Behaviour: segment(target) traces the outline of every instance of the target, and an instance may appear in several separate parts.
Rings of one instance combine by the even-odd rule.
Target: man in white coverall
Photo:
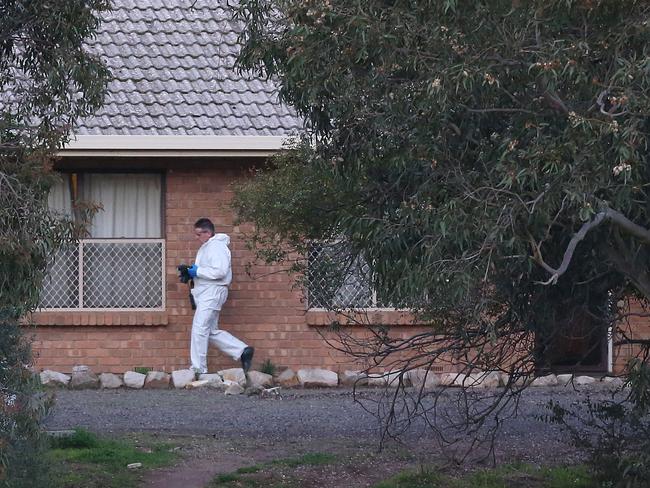
[[[215,234],[214,224],[208,218],[201,218],[194,225],[195,237],[201,244],[196,256],[195,263],[187,269],[194,282],[192,293],[196,306],[192,327],[190,352],[192,369],[200,373],[207,373],[207,358],[208,342],[212,343],[220,350],[234,359],[240,361],[245,373],[250,369],[254,352],[254,349],[229,333],[218,328],[220,311],[228,296],[228,287],[232,281],[231,254],[228,247],[230,240],[228,235],[221,233]]]

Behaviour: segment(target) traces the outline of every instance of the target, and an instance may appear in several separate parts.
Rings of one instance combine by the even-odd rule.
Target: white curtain
[[[65,216],[71,218],[72,216],[72,202],[69,178],[69,176],[63,173],[60,180],[53,185],[48,195],[48,206],[51,211]]]
[[[160,238],[162,234],[161,229],[161,176],[154,174],[90,174],[83,174],[82,193],[82,199],[88,202],[100,203],[104,208],[95,215],[89,232],[93,238]]]
[[[41,306],[48,308],[76,308],[78,301],[79,290],[78,269],[78,246],[69,246],[62,248],[50,259],[48,273],[43,283],[41,293]],[[72,201],[69,175],[63,173],[60,179],[52,187],[48,195],[48,207],[52,213],[72,219],[73,215]]]

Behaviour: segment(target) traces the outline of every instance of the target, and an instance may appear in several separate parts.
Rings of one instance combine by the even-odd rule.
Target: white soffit
[[[273,155],[285,147],[291,141],[291,137],[281,136],[195,136],[179,135],[175,136],[161,135],[79,135],[72,137],[68,144],[58,152],[60,156],[99,156],[122,157],[153,157],[157,156],[190,157],[249,157],[254,156],[263,157]]]

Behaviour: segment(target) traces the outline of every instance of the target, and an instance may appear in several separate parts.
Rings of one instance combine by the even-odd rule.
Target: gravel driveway
[[[47,429],[53,430],[83,427],[96,432],[120,434],[130,432],[154,432],[160,434],[205,435],[223,439],[262,439],[275,442],[281,441],[345,439],[378,443],[380,430],[378,419],[355,402],[350,389],[319,390],[286,390],[280,398],[260,398],[256,396],[226,396],[216,390],[59,390],[56,395],[56,405],[44,423]],[[518,416],[503,423],[500,438],[505,450],[509,447],[520,447],[524,439],[530,452],[557,454],[556,446],[566,446],[568,440],[557,427],[537,419],[548,412],[545,406],[551,398],[564,404],[579,403],[588,393],[593,398],[604,398],[611,393],[599,386],[578,392],[570,388],[530,388],[521,397]],[[415,422],[402,438],[411,443],[430,437],[423,422]],[[372,410],[383,391],[375,389],[364,389],[358,394],[365,406]],[[454,403],[442,401],[441,408],[453,411]]]

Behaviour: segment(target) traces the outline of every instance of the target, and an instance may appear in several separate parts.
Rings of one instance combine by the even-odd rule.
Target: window
[[[64,175],[63,180],[51,190],[49,197],[50,209],[77,220],[81,219],[82,202],[91,202],[100,206],[100,210],[95,214],[88,228],[89,237],[81,240],[78,245],[62,249],[53,260],[41,293],[41,307],[45,309],[92,309],[131,310],[136,309],[159,310],[164,308],[164,240],[162,236],[162,178],[160,174],[87,173]]]
[[[358,256],[353,256],[348,246],[342,242],[311,244],[308,256],[306,279],[306,286],[309,309],[353,309],[390,308],[379,300],[370,280],[370,270],[367,262]]]

